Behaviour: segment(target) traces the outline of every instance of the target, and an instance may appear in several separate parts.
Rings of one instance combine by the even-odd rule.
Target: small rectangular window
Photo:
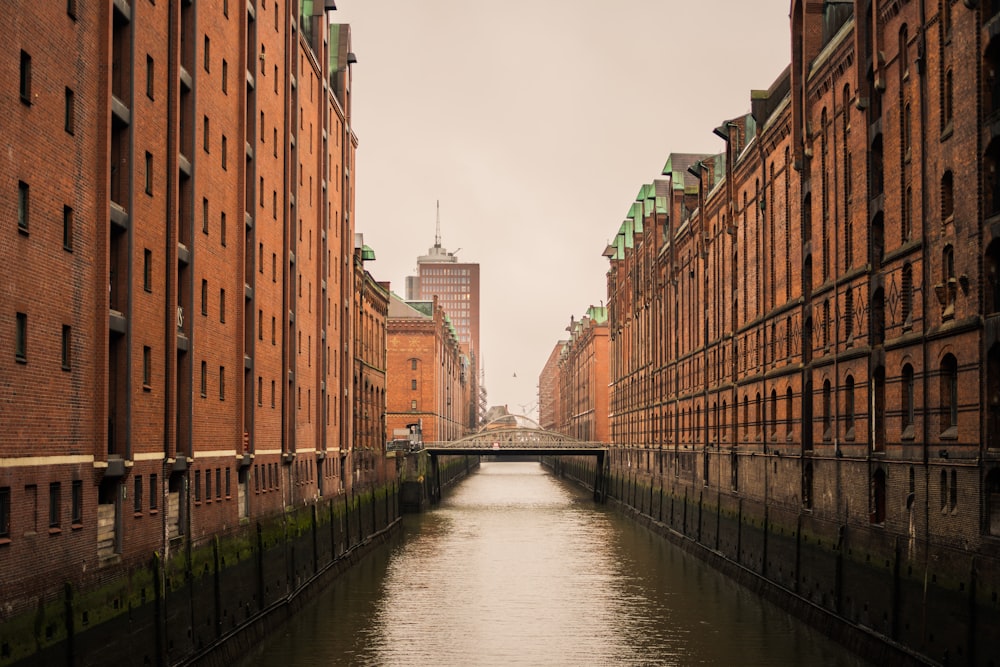
[[[222,212],[220,218],[220,242],[221,246],[225,247],[227,243],[226,240],[226,223],[227,221],[225,212]]]
[[[68,325],[63,325],[62,328],[61,351],[61,362],[63,370],[71,370],[72,337],[72,328]]]
[[[200,394],[204,399],[207,395],[207,365],[205,361],[201,361],[200,388]]]
[[[67,87],[65,91],[64,128],[65,131],[70,134],[74,134],[75,126],[75,98],[74,91]]]
[[[225,400],[225,367],[220,365],[219,370],[219,396],[220,400]]]
[[[22,362],[26,361],[27,333],[27,314],[18,312],[16,316],[15,347],[15,355],[17,360]]]
[[[203,65],[206,72],[210,72],[210,38],[206,35],[204,38],[204,61]]]
[[[411,382],[411,390],[416,390],[417,388],[417,381],[416,379],[412,379]]]
[[[415,400],[411,400],[411,410],[416,410],[417,408],[417,401]]]
[[[221,165],[223,170],[227,170],[227,139],[224,134],[221,139]]]
[[[155,71],[153,58],[147,54],[146,59],[146,93],[150,100],[154,99],[154,71]]]
[[[31,56],[23,50],[20,51],[20,78],[19,83],[20,97],[22,101],[27,104],[32,104],[31,85]]]
[[[18,231],[27,233],[29,226],[30,200],[30,190],[28,184],[22,181],[18,181]]]
[[[258,375],[257,390],[257,405],[260,407],[263,403],[263,390],[262,377]]]
[[[207,198],[203,198],[202,213],[202,229],[203,233],[207,235],[209,232],[209,211],[208,202]]]
[[[226,307],[226,296],[225,289],[220,289],[220,312],[219,314],[220,322],[225,323]]]
[[[276,345],[276,318],[272,315],[271,324],[271,339],[272,345]]]
[[[258,310],[258,340],[263,340],[263,315],[262,310]]]
[[[222,492],[221,484],[221,468],[216,468],[215,475],[216,475],[215,479],[216,499],[219,500],[221,499],[221,490]]]
[[[151,513],[157,510],[158,506],[158,476],[152,473],[149,477],[149,508]]]
[[[83,495],[83,484],[82,480],[74,480],[72,483],[71,494],[71,522],[73,528],[82,527]]]
[[[11,506],[10,487],[0,487],[0,540],[8,540],[10,537],[10,524]]]
[[[274,380],[271,381],[270,402],[270,407],[275,409],[275,384]]]
[[[77,16],[77,0],[67,0],[67,6],[66,10],[68,15],[75,20]]]
[[[222,70],[221,74],[222,78],[222,91],[224,94],[228,94],[227,88],[228,86],[227,82],[228,74],[228,66],[227,61],[223,58],[222,65]]]
[[[203,148],[206,153],[210,153],[210,122],[208,116],[203,116]]]
[[[411,362],[411,370],[417,370],[417,359],[412,359]]]
[[[71,252],[73,249],[73,234],[74,212],[72,208],[64,205],[63,210],[63,249]]]
[[[201,286],[201,313],[203,316],[207,316],[208,310],[207,302],[208,296],[208,283],[206,279],[203,279]]]
[[[262,275],[264,272],[264,250],[263,243],[259,243],[259,259],[258,263],[259,267],[259,271]]]
[[[228,18],[229,14],[228,9],[229,5],[228,0],[223,0],[223,13],[226,18]]]
[[[143,484],[141,475],[136,475],[134,481],[134,489],[133,493],[134,509],[134,513],[139,514],[143,512]]]
[[[152,292],[152,251],[148,249],[144,249],[143,276],[144,291],[148,292]]]
[[[201,500],[201,471],[196,469],[195,474],[195,481],[194,485],[195,497],[195,502],[200,504]]]
[[[272,282],[276,282],[276,253],[272,253]]]
[[[143,347],[142,368],[142,378],[143,388],[148,390],[151,385],[151,349],[148,345]]]
[[[228,466],[225,470],[225,494],[228,499],[231,495],[231,470]]]
[[[49,492],[49,529],[58,529],[61,524],[61,482],[51,482]]]
[[[205,499],[208,503],[212,501],[212,473],[211,469],[207,469],[205,476]]]
[[[153,195],[153,157],[151,153],[147,151],[145,154],[145,193],[149,195]]]

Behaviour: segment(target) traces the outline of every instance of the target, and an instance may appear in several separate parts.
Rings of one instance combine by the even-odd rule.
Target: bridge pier
[[[606,500],[605,486],[606,482],[605,469],[605,451],[598,451],[596,454],[596,467],[593,496],[595,501],[602,503]]]

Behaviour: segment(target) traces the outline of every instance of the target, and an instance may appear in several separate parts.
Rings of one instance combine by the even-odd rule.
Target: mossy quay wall
[[[872,661],[884,665],[949,665],[1000,666],[1000,603],[1000,558],[940,544],[930,544],[879,528],[816,517],[810,512],[755,500],[667,472],[657,474],[611,464],[606,478],[607,500],[639,522]],[[593,458],[564,458],[545,459],[544,463],[556,473],[592,489],[596,469]]]
[[[382,541],[399,525],[399,489],[395,484],[320,500],[314,504],[289,509],[281,515],[247,523],[235,531],[194,545],[182,544],[165,559],[155,553],[144,566],[106,572],[86,585],[65,584],[61,594],[38,602],[35,612],[4,620],[0,630],[0,667],[27,667],[129,665],[229,665],[322,589],[322,585]]]

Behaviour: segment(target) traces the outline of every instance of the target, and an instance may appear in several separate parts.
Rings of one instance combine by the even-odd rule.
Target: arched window
[[[947,170],[942,177],[941,186],[941,214],[942,222],[946,222],[954,216],[954,178],[951,170]]]
[[[947,354],[942,361],[940,371],[940,405],[939,409],[940,417],[940,428],[942,436],[956,436],[958,420],[958,367],[956,358],[952,355]]]
[[[944,124],[943,131],[950,129],[953,119],[953,111],[954,107],[953,98],[953,73],[951,69],[948,69],[945,74],[943,97],[942,121]]]
[[[784,419],[784,423],[787,440],[792,440],[793,405],[793,389],[789,386],[786,390],[785,412]]]
[[[901,79],[905,79],[909,73],[909,66],[908,29],[907,25],[903,23],[899,33],[899,70]]]
[[[942,319],[949,319],[954,316],[955,301],[957,294],[957,286],[955,278],[954,251],[953,246],[947,244],[942,251],[942,283],[936,287],[936,290],[939,301],[943,308]]]
[[[845,294],[845,309],[844,316],[845,336],[848,343],[852,341],[854,336],[853,325],[853,313],[854,309],[853,294],[853,290],[848,288]]]
[[[768,417],[770,421],[770,436],[772,440],[776,440],[778,428],[778,421],[777,417],[778,413],[777,404],[777,392],[773,388],[770,397],[770,404]]]

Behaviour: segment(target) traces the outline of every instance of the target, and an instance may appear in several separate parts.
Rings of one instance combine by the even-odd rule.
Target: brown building
[[[561,428],[560,370],[559,361],[567,342],[563,340],[556,343],[540,373],[538,386],[539,390],[538,404],[539,408],[539,424],[543,429],[557,431]]]
[[[354,258],[354,310],[356,314],[354,330],[354,366],[353,373],[354,395],[354,484],[368,484],[387,479],[386,458],[387,433],[386,428],[387,319],[390,294],[389,283],[375,281],[369,272],[364,269],[364,262],[376,259],[374,251],[363,243],[362,234],[356,234]]]
[[[1000,245],[994,223],[1000,208],[995,166],[1000,160],[1000,144],[991,128],[1000,104],[996,3],[882,2],[806,3],[791,2],[792,65],[768,89],[751,93],[751,113],[722,123],[715,133],[725,142],[720,155],[673,154],[660,179],[642,188],[607,255],[611,341],[612,437],[623,449],[612,466],[638,465],[646,484],[660,489],[659,507],[642,508],[690,534],[688,498],[718,523],[709,530],[698,520],[697,539],[789,590],[935,659],[996,655],[995,638],[968,630],[970,604],[983,624],[997,615],[980,595],[952,606],[949,592],[929,578],[964,582],[973,568],[979,590],[996,590],[1000,577],[995,548],[1000,529],[1000,341],[992,323],[1000,309]],[[865,563],[896,563],[895,598],[871,588]],[[806,557],[803,544],[809,544],[810,572],[777,567]],[[732,520],[747,529],[740,545],[724,527]],[[834,544],[850,564],[837,566],[823,544]],[[796,547],[784,535],[803,536]]]
[[[562,345],[558,359],[557,422],[553,429],[583,441],[598,442],[610,442],[609,396],[609,332],[607,320],[607,308],[591,306],[580,320],[572,319],[568,328],[571,338]]]
[[[358,143],[351,126],[351,51],[349,27],[328,22],[334,2],[17,2],[0,15],[7,46],[0,67],[11,93],[0,99],[5,149],[0,160],[0,188],[19,204],[0,211],[6,238],[0,242],[0,327],[0,473],[0,568],[4,573],[5,621],[70,581],[81,586],[160,553],[165,557],[245,523],[379,480],[378,474],[350,475],[345,470],[373,469],[384,440],[378,409],[383,402],[385,290],[347,258],[354,256],[354,154]]]
[[[386,417],[388,434],[415,424],[420,426],[423,441],[430,442],[455,440],[475,431],[474,406],[478,403],[471,375],[471,365],[444,310],[436,298],[431,301],[405,301],[391,294],[388,312],[387,337],[388,358],[387,365]]]

